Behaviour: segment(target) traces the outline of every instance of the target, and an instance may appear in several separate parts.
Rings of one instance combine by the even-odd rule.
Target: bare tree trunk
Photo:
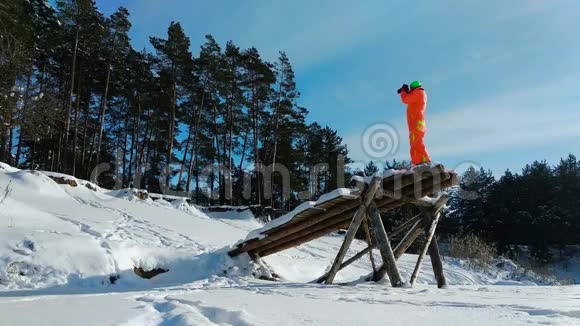
[[[254,164],[255,164],[254,168],[256,179],[256,197],[257,205],[261,206],[261,198],[262,196],[261,191],[261,187],[259,170],[259,159],[258,136],[259,138],[258,129],[258,107],[256,97],[256,88],[255,83],[252,87],[252,96],[253,118],[253,139],[254,153],[255,155],[254,160]]]
[[[132,182],[134,180],[133,175],[133,161],[135,157],[135,161],[138,157],[139,145],[141,110],[141,105],[140,92],[137,95],[137,105],[138,111],[136,119],[136,122],[134,122],[133,130],[131,138],[131,149],[130,153],[129,172],[129,178]],[[136,166],[135,170],[138,168]]]
[[[204,106],[205,94],[205,85],[204,83],[202,97],[200,105],[198,109],[196,123],[195,122],[194,141],[192,151],[191,159],[188,173],[188,177],[186,187],[186,192],[190,192],[190,187],[192,176],[193,171],[195,167],[196,175],[199,174],[197,170],[197,161],[199,141],[199,128],[202,114]],[[196,200],[198,200],[198,188],[199,180],[196,176]]]
[[[26,86],[21,113],[20,116],[20,120],[19,127],[20,125],[19,133],[19,137],[16,154],[15,158],[15,162],[14,166],[18,168],[20,160],[22,145],[22,141],[23,135],[25,131],[24,125],[26,117],[26,113],[28,106],[30,90],[31,81],[32,77],[32,71],[27,77],[27,81]]]
[[[188,134],[183,154],[181,166],[179,171],[177,184],[179,188],[180,183],[181,184],[183,173],[185,169],[186,161],[190,143],[192,135],[193,128],[190,124]]]
[[[65,141],[64,145],[65,147],[63,152],[63,156],[66,160],[66,148],[68,144],[68,138],[70,127],[70,122],[72,107],[72,100],[75,83],[75,75],[77,55],[79,38],[80,27],[77,25],[76,30],[75,43],[73,55],[73,59],[71,72],[71,76],[70,89],[67,108],[65,124],[65,135],[64,133]],[[59,164],[61,163],[59,159]]]
[[[100,164],[100,158],[102,142],[102,138],[104,126],[104,122],[106,110],[109,85],[112,66],[110,63],[108,67],[104,93],[101,100],[101,108],[99,116],[98,139],[97,143],[96,156],[96,164]]]
[[[228,103],[226,107],[226,113],[224,117],[224,121],[225,125],[223,129],[224,131],[222,138],[222,155],[221,153],[222,166],[225,167],[229,165],[224,161],[228,159],[228,138],[230,127],[230,109],[231,103]],[[223,196],[223,200],[221,200],[221,205],[225,204],[227,198],[229,200],[229,190],[227,187],[229,183],[225,180],[231,176],[228,172],[226,175],[226,171],[222,171],[220,181],[220,186],[222,191],[220,193],[220,197]]]
[[[76,167],[77,157],[76,153],[77,147],[78,129],[79,121],[80,101],[81,97],[80,96],[80,75],[77,87],[76,105],[75,110],[75,119],[74,130],[73,147],[72,156],[73,154],[72,175],[76,177]]]
[[[275,167],[276,163],[277,147],[278,131],[281,106],[281,102],[282,80],[284,79],[284,75],[282,71],[282,75],[280,79],[278,97],[278,103],[275,115],[274,141],[273,148],[272,168],[273,174],[271,178],[271,205],[274,209],[274,195],[275,173],[276,169]],[[283,206],[284,198],[282,198],[281,203],[281,207]]]
[[[221,172],[220,174],[221,166],[221,160],[220,145],[218,137],[217,111],[217,106],[214,107],[214,112],[213,116],[214,120],[214,135],[215,151],[215,155],[218,169],[217,170],[218,187],[219,201],[220,205],[223,205],[222,189],[221,180]],[[212,183],[212,193],[213,191],[213,181]],[[215,171],[214,174],[215,176]]]
[[[125,127],[124,140],[123,154],[122,163],[122,177],[123,187],[127,187],[128,176],[126,172],[127,172],[127,161],[126,154],[128,149],[128,145],[129,123],[129,105],[128,103],[126,110],[125,124],[124,129]]]
[[[14,163],[12,159],[12,153],[14,134],[14,122],[13,117],[11,117],[9,130],[9,134],[7,152],[8,156],[7,157],[7,161],[10,165],[14,165]]]
[[[229,179],[228,188],[228,194],[230,201],[230,205],[233,205],[233,195],[232,190],[233,192],[232,186],[233,188],[232,181],[232,168],[233,138],[233,109],[231,109],[230,112],[229,140],[228,161],[228,174]]]
[[[88,123],[90,118],[89,115],[89,104],[88,102],[86,106],[85,104],[84,121],[83,132],[82,139],[81,160],[81,166],[84,167],[85,165],[86,149],[86,145],[87,147],[86,141],[88,130]],[[90,90],[88,98],[90,98],[91,97]]]
[[[170,189],[170,177],[172,156],[174,136],[175,112],[176,108],[177,96],[176,91],[175,68],[173,68],[173,86],[172,93],[173,91],[172,99],[172,103],[170,113],[169,129],[168,140],[167,165],[167,170],[165,183],[168,190]]]

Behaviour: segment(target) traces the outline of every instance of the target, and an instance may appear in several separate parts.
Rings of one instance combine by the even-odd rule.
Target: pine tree
[[[166,152],[165,165],[166,169],[165,178],[165,186],[169,189],[171,175],[173,174],[172,168],[174,143],[176,143],[176,134],[179,121],[177,119],[180,115],[180,110],[179,103],[184,85],[189,73],[188,67],[191,67],[190,63],[192,55],[189,50],[190,42],[179,23],[172,22],[168,29],[168,35],[167,40],[153,37],[150,39],[153,46],[157,52],[157,72],[159,76],[160,84],[160,106],[164,109],[162,122],[167,125],[166,143]]]
[[[370,176],[372,176],[379,172],[379,167],[372,161],[371,161],[365,166],[364,171],[365,175]]]

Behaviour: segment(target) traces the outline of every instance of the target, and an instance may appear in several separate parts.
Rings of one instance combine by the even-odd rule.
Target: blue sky
[[[549,0],[477,1],[466,0],[364,1],[320,0],[314,1],[284,1],[96,0],[100,10],[109,15],[121,4],[129,9],[133,26],[131,36],[135,48],[149,47],[148,36],[165,36],[170,21],[179,21],[192,41],[192,50],[197,53],[206,33],[212,34],[222,45],[230,39],[242,47],[256,46],[266,59],[274,60],[280,50],[286,51],[295,69],[299,88],[302,94],[299,103],[310,110],[309,120],[337,128],[349,147],[351,157],[359,161],[371,160],[361,148],[361,136],[366,128],[374,123],[386,121],[397,128],[401,143],[395,158],[408,159],[404,109],[395,91],[402,83],[417,79],[423,82],[429,97],[427,113],[428,130],[426,143],[433,159],[452,167],[468,162],[476,162],[500,175],[507,167],[518,172],[527,163],[537,159],[546,159],[553,164],[571,152],[580,155],[580,45],[580,2],[576,0]]]

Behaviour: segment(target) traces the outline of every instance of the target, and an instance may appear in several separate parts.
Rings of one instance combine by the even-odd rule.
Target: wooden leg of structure
[[[375,240],[380,251],[383,261],[382,269],[383,266],[386,274],[388,274],[392,287],[399,287],[403,285],[402,279],[398,270],[393,252],[388,237],[381,219],[379,211],[375,204],[373,203],[368,208],[367,212]],[[377,279],[378,271],[373,278],[376,281],[380,280],[384,275]]]
[[[421,268],[422,262],[427,252],[431,242],[434,236],[436,228],[439,218],[439,213],[433,220],[428,231],[426,242],[423,249],[418,258],[417,263],[410,279],[410,285],[413,286],[418,276],[419,272]]]
[[[438,245],[436,237],[434,236],[429,247],[429,253],[432,265],[433,270],[437,283],[438,288],[445,288],[447,285],[445,276],[443,272],[443,267]]]
[[[366,215],[367,207],[371,204],[380,185],[381,185],[382,179],[375,177],[371,182],[364,196],[364,199],[354,216],[345,236],[345,239],[338,253],[332,266],[327,275],[326,284],[330,284],[332,283],[353,240],[362,222]]]
[[[431,260],[433,272],[436,279],[438,288],[445,288],[447,284],[443,269],[442,259],[440,253],[437,239],[435,234],[432,239],[431,243],[429,247],[429,255]],[[448,197],[446,194],[442,194],[432,206],[433,207],[422,208],[423,214],[430,211],[430,217],[437,215],[445,205],[448,201]],[[426,236],[428,236],[428,231],[426,231]]]
[[[394,237],[404,231],[409,227],[413,225],[418,221],[422,220],[423,216],[423,214],[421,213],[405,222],[393,230],[390,235],[392,237]]]
[[[403,255],[416,239],[423,231],[424,227],[423,220],[418,220],[409,231],[403,238],[395,248],[394,251],[394,255],[397,260]]]
[[[371,264],[373,272],[374,273],[376,273],[376,267],[372,251],[373,244],[372,239],[370,233],[368,219],[368,215],[367,213],[367,217],[363,222],[363,226],[366,240],[368,245],[371,249],[369,252],[369,257]]]
[[[372,251],[372,247],[369,246],[346,261],[340,265],[339,270],[339,271],[343,269],[362,257],[366,254]],[[325,274],[314,281],[312,282],[315,283],[322,283],[326,281],[327,279],[328,273]]]
[[[394,257],[395,261],[399,259],[406,251],[420,234],[423,232],[423,220],[415,218],[414,217],[415,223],[399,243],[395,248],[393,252]],[[387,273],[388,266],[384,263],[374,275],[372,280],[376,281],[382,279]]]

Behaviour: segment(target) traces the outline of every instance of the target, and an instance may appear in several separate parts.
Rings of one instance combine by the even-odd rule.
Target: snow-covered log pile
[[[235,248],[229,252],[232,257],[246,252],[252,256],[264,257],[318,238],[336,231],[349,225],[355,213],[361,204],[361,194],[368,185],[369,178],[361,178],[356,180],[358,185],[352,189],[342,188],[322,196],[316,201],[305,202],[289,213],[267,224],[261,228],[250,232],[244,241],[237,244]],[[374,197],[374,201],[379,211],[386,212],[401,206],[406,203],[415,202],[419,199],[458,184],[459,180],[455,172],[447,170],[440,164],[429,166],[422,166],[412,170],[391,170],[384,174],[375,176],[381,178],[381,186]]]

